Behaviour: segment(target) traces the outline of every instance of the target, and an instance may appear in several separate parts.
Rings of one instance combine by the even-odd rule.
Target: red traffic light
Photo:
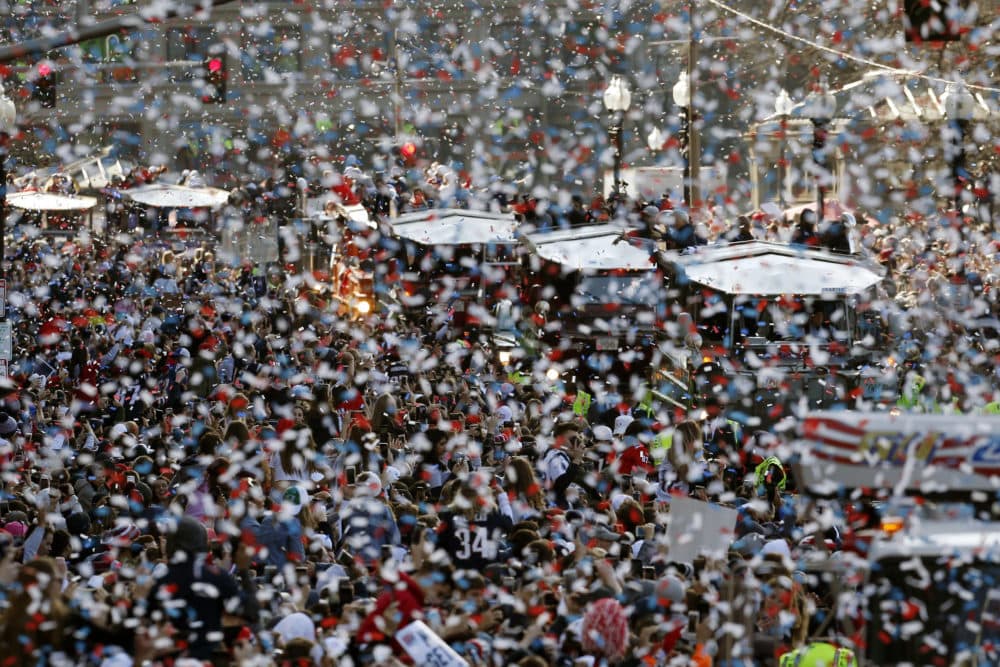
[[[51,66],[46,63],[41,63],[38,67],[38,72],[39,76],[46,77],[52,74],[52,70]]]
[[[412,142],[405,142],[400,148],[400,152],[403,158],[407,160],[411,160],[416,155],[417,149],[416,145]]]
[[[212,73],[216,73],[220,72],[223,68],[223,63],[221,58],[210,58],[207,64],[208,71]]]

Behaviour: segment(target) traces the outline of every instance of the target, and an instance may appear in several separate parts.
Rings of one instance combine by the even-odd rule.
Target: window
[[[502,77],[519,75],[521,68],[521,63],[522,54],[526,53],[525,44],[526,39],[524,27],[519,22],[504,22],[491,26],[490,37],[487,48],[489,60],[497,74]]]
[[[209,48],[217,42],[216,31],[210,27],[203,27],[188,26],[184,27],[172,28],[167,31],[166,49],[167,49],[166,57],[168,61],[202,60],[207,56]]]
[[[330,68],[338,79],[378,78],[381,72],[387,72],[390,76],[394,65],[391,61],[392,50],[390,37],[383,28],[369,23],[355,25],[345,32],[342,39],[330,42]]]
[[[122,83],[138,83],[136,64],[138,48],[145,41],[143,33],[116,34],[80,43],[82,59],[87,65],[88,71],[93,71],[98,82],[107,84]]]
[[[302,71],[302,53],[301,30],[298,26],[280,24],[275,25],[265,21],[258,27],[243,32],[243,51],[241,55],[241,67],[246,80],[274,83],[283,75],[293,74]]]

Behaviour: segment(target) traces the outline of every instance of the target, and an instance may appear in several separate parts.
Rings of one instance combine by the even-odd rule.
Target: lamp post
[[[836,113],[836,98],[823,83],[805,99],[805,113],[813,125],[813,158],[816,168],[817,198],[817,223],[822,222],[824,218],[825,204],[824,198],[826,186],[829,179],[827,166],[826,151],[827,128]]]
[[[969,123],[973,118],[976,100],[964,85],[949,84],[945,97],[945,110],[947,119],[953,126],[954,145],[952,152],[951,166],[954,191],[953,195],[955,212],[960,215],[961,211],[963,180],[967,176],[965,166],[965,137],[967,133]]]
[[[609,138],[614,146],[613,193],[616,199],[621,195],[621,184],[622,134],[625,112],[629,109],[631,102],[631,94],[627,84],[621,76],[615,75],[611,79],[603,95],[603,101],[605,106],[612,115],[612,123],[609,129]]]
[[[787,122],[794,105],[786,89],[781,89],[775,101],[775,112],[780,118],[780,155],[778,163],[779,189],[779,203],[783,212],[786,206],[786,190],[788,170],[786,159],[787,131]]]
[[[0,280],[5,279],[5,237],[6,233],[7,181],[6,162],[9,137],[16,127],[16,109],[13,101],[8,98],[0,83]],[[0,318],[5,317],[5,307],[4,312],[0,313]]]
[[[6,95],[0,82],[0,282],[3,282],[3,295],[0,299],[0,320],[4,325],[4,332],[9,331],[6,326],[6,284],[5,251],[7,193],[7,175],[6,168],[7,148],[10,134],[16,129],[16,109],[14,104]],[[0,357],[0,361],[3,365],[3,376],[7,376],[7,366],[11,359],[4,349],[4,357]],[[6,349],[6,344],[11,341],[1,341]]]
[[[685,206],[690,210],[693,202],[692,193],[692,153],[691,148],[693,128],[693,111],[691,107],[692,99],[690,88],[690,79],[687,71],[682,71],[672,90],[674,102],[681,110],[681,123],[679,139],[684,160],[683,171],[683,192]]]

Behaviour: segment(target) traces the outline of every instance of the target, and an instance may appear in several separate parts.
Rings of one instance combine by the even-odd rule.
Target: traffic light
[[[203,63],[203,73],[204,87],[201,101],[206,104],[213,103],[217,104],[226,102],[226,84],[228,76],[225,54],[209,55]]]
[[[409,165],[413,163],[415,157],[417,152],[417,147],[415,143],[411,142],[405,142],[400,147],[400,154],[405,164]]]
[[[42,63],[38,65],[32,95],[32,99],[36,101],[44,108],[54,108],[56,105],[56,74],[52,67],[47,63]]]
[[[969,4],[968,0],[904,0],[904,13],[903,18],[905,41],[914,43],[958,41],[969,28],[966,12]]]

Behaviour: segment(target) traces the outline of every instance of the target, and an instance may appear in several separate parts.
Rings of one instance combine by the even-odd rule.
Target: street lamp
[[[787,125],[788,117],[794,107],[794,103],[785,89],[781,89],[775,101],[775,112],[780,118],[780,155],[778,164],[779,184],[779,201],[783,212],[786,206],[786,200],[785,196],[786,190],[788,170],[786,160],[787,130]]]
[[[7,174],[6,169],[7,147],[10,134],[16,130],[16,111],[14,103],[7,97],[0,82],[0,279],[4,284],[2,288],[3,295],[0,299],[0,322],[6,325],[5,242],[6,229],[7,187]],[[5,350],[5,357],[0,360],[4,365],[3,376],[7,375],[6,365],[11,361]]]
[[[683,193],[685,205],[690,211],[693,201],[693,185],[692,170],[692,162],[696,161],[692,148],[694,141],[694,116],[693,112],[690,79],[688,71],[682,71],[672,90],[673,98],[676,105],[681,108],[681,124],[679,136],[679,141],[684,159],[683,172]]]
[[[954,205],[956,212],[960,214],[963,185],[963,181],[967,176],[965,165],[965,149],[964,142],[968,126],[974,115],[976,100],[964,85],[949,84],[944,98],[946,116],[948,120],[954,127],[954,138],[955,144],[952,153],[951,165],[954,191]]]
[[[613,193],[616,199],[621,195],[621,182],[622,134],[625,112],[629,109],[631,102],[631,93],[622,76],[615,75],[611,79],[603,95],[604,106],[613,114],[612,124],[609,129],[609,135],[614,147]]]
[[[826,151],[827,127],[834,117],[837,109],[837,100],[823,82],[819,88],[808,95],[804,104],[804,110],[805,114],[813,124],[813,159],[816,166],[817,198],[817,222],[822,222],[824,218],[825,207],[824,196],[827,183],[829,179],[827,166]]]
[[[656,152],[662,150],[664,145],[667,140],[667,135],[658,127],[654,127],[647,136],[647,145],[651,151]]]
[[[7,181],[6,162],[9,137],[16,127],[16,109],[14,103],[6,95],[0,83],[0,279],[5,279],[5,237],[6,231]],[[6,313],[0,313],[0,318],[4,317]]]

